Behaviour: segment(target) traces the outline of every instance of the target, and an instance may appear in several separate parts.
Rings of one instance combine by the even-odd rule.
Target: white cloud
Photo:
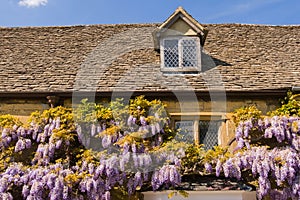
[[[21,6],[23,6],[31,8],[42,6],[46,5],[48,2],[48,0],[20,0],[18,4]]]

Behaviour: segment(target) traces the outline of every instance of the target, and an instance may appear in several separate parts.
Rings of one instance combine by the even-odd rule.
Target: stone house
[[[164,101],[171,116],[173,126],[180,127],[193,137],[196,142],[205,143],[209,147],[218,144],[225,145],[233,136],[231,124],[227,123],[231,112],[240,107],[254,104],[261,110],[266,112],[277,107],[280,99],[285,96],[288,90],[297,90],[300,85],[300,26],[278,26],[235,24],[201,24],[186,12],[183,8],[179,7],[166,21],[160,24],[80,25],[76,26],[44,27],[0,28],[0,114],[7,113],[20,116],[28,116],[32,111],[45,109],[52,105],[60,104],[66,106],[70,106],[83,98],[99,101],[107,101],[111,98],[118,97],[128,98],[139,95],[144,95],[148,98],[158,98]]]

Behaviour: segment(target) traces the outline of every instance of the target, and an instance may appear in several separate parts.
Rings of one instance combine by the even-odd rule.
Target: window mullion
[[[160,43],[160,47],[161,53],[160,54],[161,64],[161,68],[164,68],[165,66],[165,61],[164,63],[165,57],[165,46],[164,41],[163,39]]]
[[[183,67],[183,63],[182,65],[183,61],[183,50],[182,39],[179,39],[178,42],[178,58],[179,64],[178,62],[179,66],[177,67],[182,68]]]
[[[176,70],[180,72],[196,70],[201,70],[201,49],[199,39],[195,37],[186,37],[188,36],[181,37],[169,37],[161,40],[161,69],[163,70],[176,72]]]
[[[201,132],[200,134],[199,124],[199,120],[197,117],[194,121],[194,128],[193,126],[194,130],[194,141],[196,145],[197,143],[197,146],[200,142],[200,136]]]

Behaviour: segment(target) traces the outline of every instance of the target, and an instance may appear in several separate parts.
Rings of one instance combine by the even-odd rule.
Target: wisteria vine
[[[8,126],[1,125],[0,151],[0,199],[43,199],[58,200],[85,199],[106,200],[114,198],[115,188],[124,189],[128,195],[133,195],[144,188],[156,190],[175,188],[181,184],[182,172],[192,173],[196,172],[212,174],[218,176],[233,177],[246,182],[251,181],[256,181],[258,198],[284,199],[300,197],[300,118],[281,116],[266,117],[261,119],[253,118],[239,122],[236,131],[237,146],[233,154],[218,149],[213,153],[200,150],[194,151],[195,146],[188,149],[188,154],[194,158],[186,156],[187,145],[182,142],[172,140],[175,136],[175,132],[169,128],[169,119],[165,112],[162,103],[158,101],[147,101],[143,97],[139,97],[126,106],[119,101],[114,102],[107,106],[86,103],[75,112],[71,109],[60,107],[52,108],[42,113],[34,113],[31,122],[28,126],[10,122]]]
[[[290,198],[298,199],[300,196],[300,156],[299,152],[300,146],[300,117],[272,116],[274,117],[266,117],[263,119],[257,119],[253,118],[245,121],[241,121],[236,129],[236,136],[237,146],[235,156],[225,159],[221,156],[211,163],[207,162],[205,166],[207,172],[213,173],[213,165],[215,168],[217,177],[222,173],[227,177],[233,177],[239,179],[246,178],[242,176],[252,175],[251,176],[258,181],[257,195],[259,199],[268,196],[272,199],[278,199],[282,200]],[[264,145],[257,143],[259,141],[269,141],[273,144],[270,146],[265,143]],[[260,136],[259,138],[254,138]]]
[[[170,188],[180,184],[181,178],[179,173],[180,157],[184,156],[184,150],[172,151],[158,150],[166,137],[170,137],[171,132],[167,125],[167,116],[163,116],[156,112],[152,114],[142,113],[147,107],[136,107],[138,115],[132,111],[128,113],[121,112],[120,116],[111,116],[94,121],[80,122],[73,115],[72,110],[61,107],[53,108],[41,114],[32,115],[34,119],[28,127],[15,125],[11,127],[1,127],[1,133],[0,144],[2,160],[0,179],[0,199],[48,199],[53,200],[84,199],[107,200],[111,198],[111,191],[116,187],[125,188],[129,195],[133,195],[136,190],[140,190],[145,185],[152,186],[153,190],[157,190],[162,187]],[[129,110],[127,106],[122,109]],[[118,122],[115,118],[122,119]],[[152,103],[145,100],[143,102]]]

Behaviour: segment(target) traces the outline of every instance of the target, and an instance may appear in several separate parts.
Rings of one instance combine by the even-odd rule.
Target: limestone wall
[[[37,110],[41,111],[49,108],[49,105],[47,104],[47,100],[42,98],[29,98],[23,97],[25,98],[0,98],[0,114],[7,114],[23,116],[28,116],[33,112]]]
[[[237,109],[246,106],[254,105],[265,114],[270,111],[276,109],[279,105],[279,100],[276,98],[268,98],[264,97],[250,98],[242,98],[236,97],[226,99],[226,102],[213,102],[205,100],[199,99],[199,104],[198,102],[199,109],[196,109],[193,107],[195,104],[191,102],[185,102],[181,104],[177,101],[171,100],[167,100],[163,101],[167,104],[167,109],[169,113],[173,114],[172,117],[178,120],[182,119],[185,120],[197,120],[194,116],[199,116],[198,120],[222,120],[221,126],[219,132],[219,143],[221,146],[225,146],[229,144],[235,137],[235,126],[231,119],[232,113]],[[236,144],[236,143],[232,141],[231,146],[231,151]],[[186,111],[186,115],[180,116],[181,113]],[[212,106],[218,106],[217,108]],[[197,135],[197,133],[194,134]]]
[[[236,109],[249,105],[255,105],[259,109],[265,114],[269,111],[274,109],[280,105],[278,99],[274,98],[256,97],[258,98],[243,98],[235,97],[227,98],[226,101],[222,102],[215,103],[208,100],[199,98],[198,101],[198,109],[195,109],[195,103],[187,101],[179,103],[179,101],[174,99],[169,99],[165,97],[161,97],[162,101],[167,105],[167,112],[171,114],[173,125],[175,120],[221,120],[222,122],[219,133],[219,143],[223,146],[227,145],[234,137],[234,125],[231,119],[231,113]],[[49,106],[46,98],[0,98],[0,114],[9,114],[16,115],[21,117],[22,121],[26,121],[27,117],[32,112],[37,110],[41,111],[49,108]],[[66,98],[62,101],[64,106],[71,107],[72,103],[71,98]],[[216,108],[212,106],[216,105],[223,105]],[[109,101],[106,97],[103,101]]]

